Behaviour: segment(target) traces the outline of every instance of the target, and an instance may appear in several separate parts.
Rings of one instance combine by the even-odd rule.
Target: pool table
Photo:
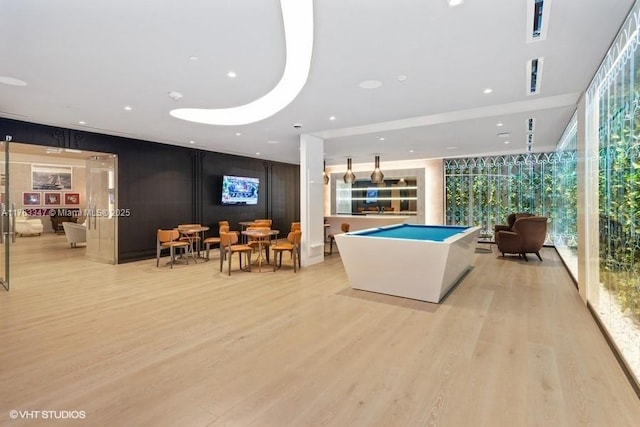
[[[352,288],[425,301],[439,303],[447,293],[462,277],[471,266],[481,227],[471,227],[409,224],[399,224],[334,235],[348,277]]]

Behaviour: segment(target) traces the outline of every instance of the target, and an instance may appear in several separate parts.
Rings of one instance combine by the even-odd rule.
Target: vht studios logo
[[[21,419],[86,419],[86,412],[83,410],[16,410],[9,410],[9,416],[12,420]]]

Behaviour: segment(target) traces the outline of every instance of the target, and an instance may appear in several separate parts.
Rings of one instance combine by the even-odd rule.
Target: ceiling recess
[[[533,133],[535,129],[535,119],[533,118],[529,118],[526,123],[527,129],[527,133]]]
[[[549,12],[551,4],[551,0],[527,0],[527,22],[526,20],[527,36],[526,38],[528,43],[545,40],[546,39],[549,25]]]
[[[542,76],[542,72],[543,58],[535,58],[527,61],[527,82],[528,80],[527,89],[527,95],[532,95],[540,93],[540,85]]]

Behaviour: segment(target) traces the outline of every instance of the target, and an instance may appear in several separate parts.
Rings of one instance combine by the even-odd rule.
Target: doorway
[[[43,146],[4,140],[0,149],[0,191],[2,214],[0,225],[2,236],[0,243],[0,279],[3,289],[10,290],[12,278],[19,277],[21,269],[28,268],[29,263],[22,259],[26,256],[33,258],[41,242],[50,254],[52,244],[64,259],[66,254],[70,259],[85,259],[112,264],[117,264],[117,160],[114,154]],[[63,228],[51,219],[60,212],[69,214],[68,222],[76,222],[86,228],[86,242],[79,245],[70,245]],[[14,224],[28,220],[38,226],[26,232],[16,232]],[[20,247],[29,246],[29,256]]]

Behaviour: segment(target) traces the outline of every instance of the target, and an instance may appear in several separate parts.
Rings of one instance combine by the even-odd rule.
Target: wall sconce
[[[373,172],[371,175],[371,182],[374,183],[378,184],[383,183],[384,178],[384,174],[381,172],[380,167],[380,156],[375,155],[375,167]]]
[[[330,179],[326,172],[326,161],[323,161],[323,179],[324,185],[327,185],[329,183]]]
[[[344,182],[348,184],[355,182],[356,178],[355,174],[352,171],[352,159],[349,157],[347,160],[347,171],[343,177]]]

